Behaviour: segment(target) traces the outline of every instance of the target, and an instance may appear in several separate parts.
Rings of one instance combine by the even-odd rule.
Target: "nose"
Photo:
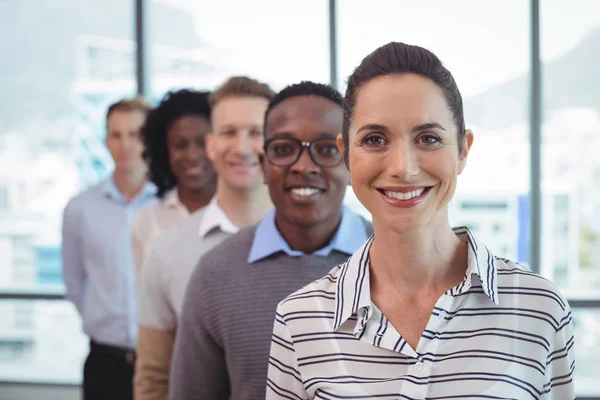
[[[184,154],[185,159],[186,159],[190,161],[196,161],[201,158],[205,155],[205,149],[201,146],[197,144],[190,144],[190,145],[186,147]]]
[[[407,180],[412,177],[418,175],[419,171],[418,155],[409,138],[408,141],[398,141],[391,149],[387,162],[388,166],[388,170],[392,176],[403,180]]]
[[[233,144],[233,151],[237,154],[243,156],[249,156],[252,151],[252,143],[250,135],[250,132],[244,130],[240,132],[236,137]]]
[[[300,155],[298,159],[295,163],[291,165],[290,170],[293,173],[298,174],[315,175],[319,173],[320,167],[314,163],[310,156],[308,149],[303,147]]]

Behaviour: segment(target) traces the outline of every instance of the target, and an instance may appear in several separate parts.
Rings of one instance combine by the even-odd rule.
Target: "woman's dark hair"
[[[341,107],[343,107],[343,100],[341,94],[336,89],[329,85],[317,83],[310,81],[302,81],[302,82],[290,85],[286,87],[276,94],[270,101],[264,117],[264,131],[266,134],[267,123],[267,119],[272,109],[284,101],[291,98],[299,96],[319,96],[335,103]]]
[[[142,138],[145,146],[144,157],[149,166],[149,178],[158,188],[157,196],[161,198],[176,185],[177,181],[169,165],[167,142],[167,130],[174,121],[184,116],[197,116],[205,118],[210,121],[209,92],[201,92],[185,89],[176,91],[171,91],[166,94],[158,106],[150,111],[141,131]]]
[[[463,105],[461,94],[451,73],[445,68],[440,60],[430,51],[421,47],[397,42],[390,42],[374,51],[362,60],[360,64],[348,79],[346,92],[344,100],[345,104],[343,129],[344,157],[348,164],[349,128],[356,104],[356,92],[370,80],[382,76],[396,74],[416,74],[429,79],[439,86],[443,92],[457,129],[459,150],[462,150],[465,132]]]

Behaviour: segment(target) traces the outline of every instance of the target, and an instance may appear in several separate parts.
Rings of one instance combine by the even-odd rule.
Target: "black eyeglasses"
[[[343,158],[337,147],[335,140],[326,138],[316,139],[310,142],[306,142],[293,138],[271,138],[264,142],[264,149],[267,159],[271,164],[282,167],[287,167],[296,163],[304,149],[308,149],[309,156],[316,165],[326,168],[337,166],[342,162]]]

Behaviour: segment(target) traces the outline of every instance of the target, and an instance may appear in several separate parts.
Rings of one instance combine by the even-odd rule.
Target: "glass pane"
[[[104,122],[107,105],[118,98],[135,93],[133,25],[133,3],[116,0],[102,1],[59,0],[50,2],[38,1],[0,1],[0,36],[11,40],[0,40],[0,52],[7,56],[0,58],[0,122],[0,288],[27,289],[49,286],[54,290],[62,290],[60,250],[60,233],[62,212],[66,203],[73,195],[107,175],[112,167],[112,162],[104,145]]]
[[[529,127],[528,98],[530,46],[530,22],[529,2],[520,0],[498,0],[490,1],[466,0],[442,1],[376,0],[369,2],[358,0],[338,1],[339,82],[344,82],[354,69],[366,55],[378,47],[392,41],[400,41],[421,46],[433,51],[453,73],[464,100],[466,126],[474,131],[475,138],[466,169],[459,179],[457,192],[450,206],[450,213],[452,225],[467,225],[497,255],[528,263],[528,229],[527,196],[529,189]],[[346,201],[358,210],[362,209],[350,189]]]
[[[575,309],[573,313],[575,328],[575,343],[576,359],[575,374],[576,392],[577,396],[596,397],[600,396],[600,387],[598,384],[598,377],[600,374],[600,370],[598,366],[598,360],[600,360],[600,337],[597,335],[600,330],[600,309]]]
[[[74,307],[66,301],[20,300],[0,300],[0,366],[0,381],[72,384],[81,384],[84,360],[89,350],[89,340],[82,332],[80,319]]]
[[[600,298],[600,200],[600,113],[600,2],[592,0],[576,0],[566,3],[559,0],[545,0],[540,3],[541,13],[540,18],[541,32],[543,116],[542,135],[542,175],[544,236],[542,242],[542,273],[558,284],[567,296]],[[600,366],[594,371],[600,375]]]
[[[328,0],[309,0],[298,2],[271,0],[240,1],[234,0],[215,1],[203,0],[151,0],[149,4],[150,22],[151,63],[150,68],[152,91],[156,98],[171,88],[191,87],[202,89],[212,89],[231,75],[247,75],[270,84],[274,90],[278,90],[291,83],[307,80],[325,83],[329,80]]]

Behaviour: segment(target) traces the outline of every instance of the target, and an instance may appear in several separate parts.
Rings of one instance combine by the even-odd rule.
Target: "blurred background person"
[[[170,367],[176,328],[189,276],[203,254],[226,238],[234,234],[242,227],[257,223],[272,206],[259,164],[263,155],[263,127],[265,112],[274,93],[267,85],[246,77],[231,77],[211,95],[212,121],[212,132],[206,136],[207,154],[214,164],[218,177],[217,191],[210,204],[182,223],[165,231],[152,242],[141,273],[138,355],[134,383],[136,400],[166,400],[168,396]]]
[[[274,207],[256,226],[242,230],[207,253],[194,270],[187,287],[176,340],[171,374],[170,395],[173,400],[203,399],[208,400],[251,400],[264,398],[273,317],[277,303],[286,296],[286,291],[300,288],[348,258],[372,233],[371,224],[342,204],[350,177],[334,140],[342,129],[343,110],[341,95],[330,86],[309,82],[303,82],[285,88],[271,100],[265,119],[265,148],[264,175]]]
[[[216,174],[212,164],[207,157],[205,147],[205,136],[211,131],[209,93],[183,89],[183,90],[168,92],[157,107],[151,110],[142,129],[142,136],[145,146],[144,156],[149,165],[149,179],[157,186],[157,195],[160,201],[140,213],[133,225],[133,246],[137,278],[138,277],[150,243],[160,232],[208,204],[216,189]]]
[[[137,329],[137,301],[131,240],[132,222],[141,209],[156,201],[156,187],[147,180],[148,168],[142,156],[143,148],[140,132],[149,108],[141,99],[121,100],[110,106],[106,118],[106,144],[115,165],[113,175],[70,200],[64,211],[62,232],[63,240],[62,250],[63,278],[67,289],[66,296],[76,307],[82,318],[84,331],[90,338],[90,350],[84,366],[83,387],[84,400],[131,399]]]

